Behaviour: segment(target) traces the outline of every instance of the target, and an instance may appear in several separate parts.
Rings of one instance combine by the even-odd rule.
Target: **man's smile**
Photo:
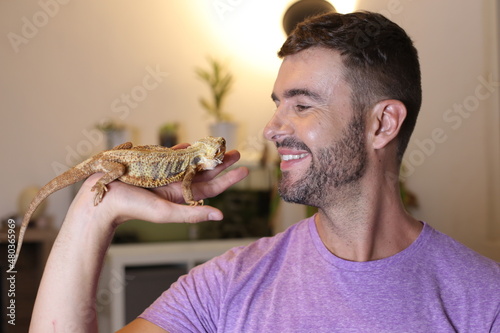
[[[303,161],[312,155],[307,151],[288,148],[279,148],[278,153],[281,159],[280,168],[283,172],[290,169]]]
[[[301,153],[303,154],[292,154],[280,155],[280,156],[283,161],[287,161],[300,159],[305,157],[309,154],[305,153]]]

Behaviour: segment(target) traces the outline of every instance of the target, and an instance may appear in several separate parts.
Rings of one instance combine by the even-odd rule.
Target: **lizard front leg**
[[[201,200],[197,201],[193,200],[192,187],[191,189],[192,181],[193,179],[196,174],[197,171],[195,166],[190,165],[187,169],[184,176],[182,183],[182,189],[183,195],[185,202],[191,206],[203,205],[203,200]]]
[[[102,200],[104,193],[108,191],[106,185],[124,175],[126,171],[126,166],[118,162],[102,161],[96,169],[101,172],[106,172],[96,183],[91,189],[91,191],[97,191],[94,199],[94,205],[97,206]]]

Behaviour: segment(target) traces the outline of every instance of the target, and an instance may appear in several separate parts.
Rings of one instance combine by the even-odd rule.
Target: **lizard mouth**
[[[223,162],[225,151],[225,144],[224,146],[219,148],[216,153],[215,158],[215,162],[216,160],[217,164],[222,164]]]

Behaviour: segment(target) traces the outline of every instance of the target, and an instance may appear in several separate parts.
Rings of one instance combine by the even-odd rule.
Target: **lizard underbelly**
[[[177,174],[166,177],[163,176],[151,177],[147,179],[138,175],[131,174],[127,174],[120,177],[117,179],[123,182],[128,184],[145,188],[153,188],[163,186],[177,181],[181,181],[184,177],[185,171]]]
[[[152,188],[167,185],[174,182],[183,180],[184,176],[190,165],[190,161],[180,159],[176,161],[169,161],[166,159],[162,159],[152,163],[152,161],[146,162],[139,161],[128,165],[126,173],[117,179],[123,182],[129,184],[146,188]]]

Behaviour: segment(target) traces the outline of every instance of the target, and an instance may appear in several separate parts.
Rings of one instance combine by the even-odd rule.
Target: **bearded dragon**
[[[18,259],[25,233],[32,215],[41,202],[51,194],[59,190],[84,179],[95,173],[101,172],[105,173],[90,190],[96,192],[93,205],[98,205],[102,200],[104,195],[108,190],[106,185],[115,180],[119,180],[125,183],[144,188],[152,188],[166,185],[173,182],[182,181],[182,187],[183,197],[186,203],[192,206],[203,205],[203,200],[194,201],[191,186],[193,178],[198,171],[211,170],[222,163],[226,148],[225,138],[219,137],[207,137],[197,141],[192,145],[184,149],[174,149],[156,145],[139,146],[133,147],[132,142],[127,142],[105,151],[99,153],[82,162],[58,176],[41,188],[30,204],[21,225],[15,257],[8,272],[13,270]]]

